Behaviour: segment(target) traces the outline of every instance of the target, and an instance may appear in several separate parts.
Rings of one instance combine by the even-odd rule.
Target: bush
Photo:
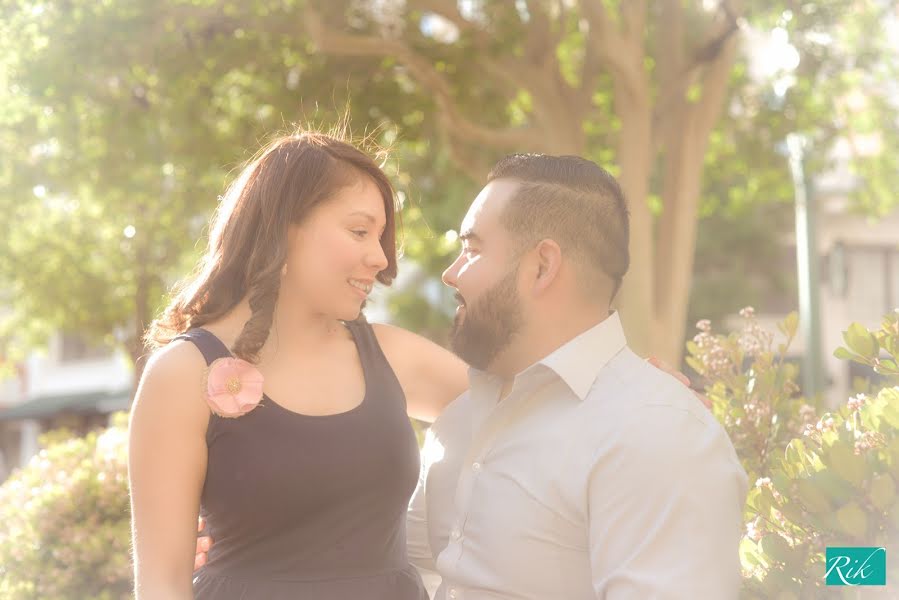
[[[40,440],[43,448],[25,467],[15,472],[0,488],[0,597],[10,600],[56,600],[87,599],[108,600],[130,598],[132,587],[130,556],[130,515],[127,482],[127,436],[125,416],[120,414],[111,428],[79,438],[62,439],[62,434],[54,431]]]
[[[700,322],[700,334],[689,344],[690,364],[710,381],[707,388],[715,412],[729,432],[754,487],[750,490],[745,508],[746,532],[739,547],[744,574],[744,598],[819,598],[855,596],[855,588],[824,587],[825,549],[829,546],[887,546],[887,541],[899,538],[899,391],[899,387],[885,387],[874,395],[858,395],[839,408],[818,417],[815,409],[800,400],[795,383],[796,370],[783,359],[797,326],[794,314],[780,325],[789,342],[772,352],[772,337],[756,326],[751,310],[743,310],[747,323],[743,330],[728,336],[712,335],[708,323]],[[899,376],[896,361],[899,350],[899,314],[890,314],[878,332],[853,324],[844,336],[848,347],[836,350],[836,356],[866,364],[885,377]],[[895,560],[888,560],[894,569],[886,575],[891,583],[899,581]],[[866,588],[866,598],[879,588]]]

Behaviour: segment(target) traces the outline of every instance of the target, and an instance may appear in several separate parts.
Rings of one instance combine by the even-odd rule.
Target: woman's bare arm
[[[432,423],[447,405],[468,388],[468,366],[451,352],[423,337],[398,327],[374,323],[373,328],[386,357],[397,375],[406,396],[408,416]]]
[[[129,479],[131,498],[136,600],[173,600],[193,598],[192,578],[200,497],[206,471],[207,453],[205,438],[210,412],[202,396],[206,364],[197,348],[192,343],[178,342],[158,352],[150,361],[144,373],[132,408],[129,430]]]

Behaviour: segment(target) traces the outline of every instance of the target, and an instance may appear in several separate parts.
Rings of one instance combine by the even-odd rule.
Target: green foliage
[[[711,323],[705,319],[696,324],[700,331],[687,345],[687,363],[707,381],[706,393],[712,402],[714,414],[727,430],[747,473],[752,481],[770,471],[772,462],[782,455],[789,443],[815,415],[815,408],[806,404],[798,395],[797,367],[786,360],[786,353],[797,331],[799,317],[793,312],[780,326],[785,342],[775,345],[775,335],[762,329],[757,322],[752,308],[747,307],[741,311],[745,323],[741,329],[726,336],[711,334]]]
[[[726,427],[753,485],[743,514],[748,527],[739,547],[744,574],[743,596],[747,598],[841,598],[844,590],[824,587],[825,549],[829,546],[885,546],[899,534],[899,386],[887,386],[870,396],[858,395],[839,408],[818,417],[815,410],[796,396],[796,369],[782,359],[798,325],[794,314],[779,326],[787,342],[771,352],[773,336],[755,325],[751,310],[743,310],[747,322],[742,331],[725,336],[711,334],[709,323],[700,323],[700,334],[689,344],[690,364],[709,379],[707,390],[714,412]],[[885,374],[896,375],[891,366],[899,336],[896,314],[889,314],[878,332],[854,323],[845,334],[848,348],[838,349],[837,356],[865,363]],[[888,572],[888,580],[895,581],[899,571]],[[890,353],[891,359],[884,359],[880,350]]]
[[[840,347],[833,353],[836,357],[845,360],[850,360],[871,367],[874,372],[894,382],[899,384],[899,341],[899,308],[884,318],[880,330],[870,331],[858,324],[853,324],[843,334],[846,347]]]
[[[562,137],[552,119],[564,120],[590,57],[579,7],[566,4],[552,17],[542,2],[472,4],[455,38],[440,39],[425,26],[436,10],[453,16],[455,3],[407,2],[387,14],[350,0],[321,3],[259,1],[243,3],[183,0],[44,3],[6,0],[0,25],[0,209],[7,218],[0,223],[0,301],[11,308],[0,330],[28,346],[41,343],[51,331],[65,326],[97,341],[121,342],[135,355],[138,334],[162,303],[165,288],[189,269],[211,208],[231,172],[266,136],[295,122],[335,123],[348,100],[357,129],[383,127],[384,136],[395,136],[399,168],[390,165],[396,186],[407,195],[406,251],[436,277],[451,252],[440,241],[447,230],[455,228],[483,175],[482,168],[505,152],[476,141],[455,149],[440,125],[447,117],[433,95],[397,56],[353,56],[315,49],[304,26],[311,7],[349,34],[395,37],[443,76],[456,110],[478,126],[497,128],[540,126]],[[863,184],[855,193],[859,206],[878,215],[893,206],[899,130],[885,82],[895,81],[896,63],[885,57],[884,3],[830,0],[816,3],[746,2],[746,22],[764,33],[780,26],[801,55],[792,86],[778,96],[771,80],[750,77],[748,59],[741,57],[731,72],[728,107],[709,139],[703,194],[701,249],[695,314],[722,315],[733,306],[734,269],[722,270],[713,256],[738,253],[754,255],[752,248],[772,247],[777,227],[753,227],[753,205],[791,200],[790,178],[776,144],[789,132],[802,132],[814,140],[810,159],[815,171],[826,166],[834,141],[848,133],[860,143],[873,134],[881,135],[882,151],[871,157],[854,151],[850,165]],[[570,131],[590,157],[615,171],[621,119],[608,72],[602,70],[584,101],[589,109],[581,126]],[[480,58],[548,57],[559,63],[558,107],[539,111],[533,93],[481,68]],[[441,321],[413,289],[394,308],[399,322],[413,328]],[[657,53],[665,29],[654,4],[648,15],[644,68],[658,87]],[[698,44],[719,14],[687,3],[686,38]],[[760,299],[784,285],[762,272],[740,290]],[[623,3],[608,2],[610,22],[620,27]],[[659,199],[661,175],[651,174],[650,201]],[[687,42],[686,56],[700,53]]]
[[[44,447],[28,465],[17,471],[0,487],[0,597],[10,600],[121,600],[131,597],[132,581],[130,558],[130,514],[127,485],[126,424],[123,414],[112,427],[100,432],[93,432],[82,438],[68,438],[66,434],[53,433],[41,440]]]

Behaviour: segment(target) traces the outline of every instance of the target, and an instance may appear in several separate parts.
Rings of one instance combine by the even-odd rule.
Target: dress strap
[[[208,366],[217,358],[229,357],[233,356],[225,344],[216,336],[207,330],[200,328],[194,328],[177,336],[172,340],[184,339],[194,343],[201,352]]]

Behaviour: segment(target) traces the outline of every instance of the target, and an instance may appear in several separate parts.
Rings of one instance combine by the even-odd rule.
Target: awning
[[[35,419],[39,419],[66,414],[105,414],[129,408],[132,396],[131,390],[122,390],[117,392],[93,392],[36,397],[19,404],[0,410],[0,421]]]

